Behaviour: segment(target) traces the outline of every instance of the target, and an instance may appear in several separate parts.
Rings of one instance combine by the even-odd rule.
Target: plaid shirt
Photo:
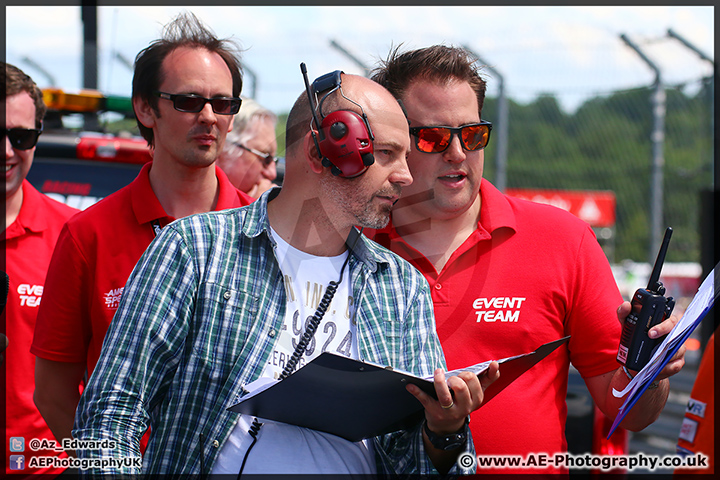
[[[141,258],[127,282],[118,311],[106,335],[100,359],[78,406],[73,437],[82,440],[114,440],[114,449],[78,450],[80,458],[140,457],[139,440],[149,425],[152,434],[143,459],[142,472],[153,474],[196,474],[209,472],[240,415],[226,410],[240,398],[242,386],[259,377],[279,337],[286,309],[286,293],[267,219],[268,193],[247,207],[186,217],[166,226]],[[362,236],[353,249],[348,265],[353,295],[357,299],[356,318],[360,359],[397,368],[425,377],[445,363],[436,333],[429,286],[419,272],[395,255]],[[419,425],[412,429],[373,438],[379,473],[432,473],[436,472],[424,451]],[[116,472],[139,473],[138,468],[120,468]],[[94,468],[82,473],[99,473]],[[466,450],[473,451],[469,441]]]

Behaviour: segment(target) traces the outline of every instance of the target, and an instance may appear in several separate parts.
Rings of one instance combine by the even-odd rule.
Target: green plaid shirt
[[[153,474],[196,474],[209,472],[240,415],[226,410],[240,398],[241,387],[260,376],[277,341],[285,317],[286,295],[283,278],[276,259],[267,216],[269,192],[248,207],[185,217],[165,227],[141,258],[127,282],[118,311],[106,335],[100,359],[79,403],[73,436],[82,440],[114,440],[115,448],[100,450],[77,450],[81,458],[138,457],[140,440],[148,426],[152,433],[143,459],[142,472]],[[435,329],[432,303],[427,282],[411,265],[363,236],[356,244],[348,264],[354,297],[359,300],[356,315],[360,359],[405,370],[424,377],[445,364]],[[379,472],[424,474],[436,472],[424,451],[419,425],[414,429],[373,438]],[[137,468],[121,468],[115,472],[139,473]],[[99,473],[93,468],[82,473]]]

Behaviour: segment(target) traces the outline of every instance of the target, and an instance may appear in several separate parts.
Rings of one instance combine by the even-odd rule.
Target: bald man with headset
[[[175,474],[269,473],[396,474],[470,473],[456,462],[461,453],[474,453],[467,425],[468,414],[482,405],[484,389],[499,375],[496,362],[481,379],[471,373],[445,379],[443,355],[435,331],[431,298],[426,280],[405,261],[364,237],[355,226],[379,228],[385,225],[402,188],[412,182],[406,161],[410,146],[408,123],[400,106],[387,90],[370,80],[336,71],[318,78],[296,101],[287,120],[287,173],[282,189],[271,189],[248,207],[186,218],[167,226],[144,254],[126,286],[120,306],[107,336],[97,368],[80,401],[73,436],[81,440],[113,439],[116,443],[110,450],[77,452],[83,457],[139,457],[139,436],[151,424],[151,436],[142,465],[121,470],[126,473]],[[354,443],[326,433],[237,414],[227,410],[242,394],[242,387],[262,376],[282,379],[298,366],[315,358],[324,350],[434,378],[437,400],[411,385],[407,388],[425,407],[424,419],[411,428]],[[323,291],[332,301],[323,316],[307,292]],[[311,318],[318,329],[308,329],[303,319]],[[303,333],[315,332],[300,342]]]

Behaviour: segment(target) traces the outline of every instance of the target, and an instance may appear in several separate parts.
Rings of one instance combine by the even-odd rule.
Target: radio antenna
[[[658,281],[668,248],[669,242],[673,231],[671,227],[667,227],[664,236],[661,247],[660,249],[649,280],[647,289],[650,291],[657,292],[663,285]]]

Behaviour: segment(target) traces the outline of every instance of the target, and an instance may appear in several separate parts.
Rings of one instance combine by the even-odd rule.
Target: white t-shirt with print
[[[249,454],[243,473],[252,474],[264,473],[327,474],[372,474],[376,472],[374,456],[369,442],[351,442],[333,435],[282,423],[259,419],[263,424],[256,443]],[[283,240],[275,231],[271,229],[277,245],[276,253],[284,276],[287,298],[286,317],[276,347],[271,354],[262,376],[278,378],[306,329],[309,319],[314,315],[330,281],[337,282],[348,252],[335,257],[320,257],[311,255],[296,249]],[[346,268],[336,293],[306,350],[297,364],[298,369],[325,351],[358,359],[356,328],[352,321],[354,304],[351,290],[348,269]],[[237,474],[252,440],[248,433],[254,417],[241,415],[230,437],[223,447],[212,470],[212,474]]]

